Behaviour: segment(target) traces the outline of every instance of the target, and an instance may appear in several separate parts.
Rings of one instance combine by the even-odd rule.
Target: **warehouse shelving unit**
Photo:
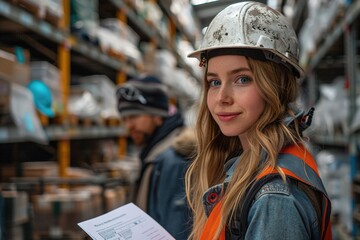
[[[68,92],[64,88],[68,88],[70,75],[70,71],[71,54],[81,55],[82,58],[86,58],[86,64],[90,64],[89,71],[94,66],[97,72],[103,70],[98,68],[99,62],[108,72],[112,71],[112,76],[115,76],[117,82],[126,81],[126,77],[133,76],[139,73],[138,66],[127,61],[122,61],[103,52],[99,48],[71,35],[68,26],[58,28],[26,11],[6,1],[0,1],[0,15],[8,19],[26,29],[38,34],[38,38],[42,41],[51,42],[59,47],[57,59],[52,59],[58,62],[61,74],[63,79],[69,79],[64,83],[63,92]],[[110,0],[105,4],[113,4],[117,9],[120,14],[125,14],[126,21],[140,31],[139,35],[146,40],[154,43],[160,48],[170,50],[174,53],[178,61],[178,65],[193,74],[192,70],[181,58],[179,54],[171,47],[173,44],[171,40],[167,40],[160,36],[159,33],[143,20],[137,16],[135,11],[122,0]],[[66,138],[76,138],[87,137],[85,132],[90,132],[90,136],[96,137],[94,133],[101,132],[103,136],[108,132],[110,137],[114,136],[113,128],[105,132],[103,127],[90,128],[76,133],[66,134],[67,129],[60,126],[46,129],[50,139],[57,140],[59,136],[58,132],[63,131]],[[13,128],[0,128],[0,141],[5,142],[22,141],[22,134]],[[169,18],[169,29],[173,27],[173,34],[179,33],[186,34],[182,29],[178,22],[175,24],[170,11],[165,12]],[[69,0],[64,0],[64,9],[69,9]],[[62,21],[68,22],[69,13],[64,12],[64,19]],[[116,133],[124,133],[124,129],[117,129]],[[159,5],[165,6],[160,1]],[[64,115],[66,119],[66,109]],[[68,25],[68,23],[63,24],[61,25]],[[192,40],[188,35],[187,38]]]
[[[123,82],[141,72],[143,67],[126,58],[120,58],[104,52],[97,46],[91,44],[73,35],[70,30],[70,0],[63,0],[64,15],[57,25],[40,18],[32,12],[19,7],[16,0],[0,0],[0,20],[4,24],[0,25],[0,31],[7,31],[0,38],[0,43],[23,45],[25,49],[29,49],[30,53],[38,59],[47,60],[59,69],[61,84],[60,88],[64,95],[63,101],[64,109],[62,113],[49,123],[49,119],[39,113],[40,119],[49,142],[56,150],[55,160],[58,164],[58,172],[59,178],[26,179],[20,178],[14,178],[12,183],[20,187],[36,188],[39,184],[63,186],[65,189],[71,185],[80,185],[84,184],[111,187],[118,185],[127,185],[133,184],[116,178],[111,179],[97,178],[76,181],[69,178],[68,170],[72,163],[72,142],[77,140],[118,139],[118,156],[126,156],[128,149],[125,130],[121,124],[113,126],[107,125],[75,126],[71,124],[70,117],[66,106],[68,101],[71,76],[74,70],[79,74],[102,74],[106,75],[117,84]],[[163,1],[157,1],[168,19],[169,39],[162,37],[160,33],[137,14],[136,10],[125,0],[107,0],[100,3],[110,6],[111,16],[119,19],[127,24],[139,34],[141,41],[152,43],[156,48],[169,50],[176,58],[178,67],[184,69],[197,80],[197,77],[190,66],[184,61],[174,47],[176,36],[180,36],[192,42],[195,40],[185,32],[180,24],[166,7]],[[12,154],[16,159],[22,144],[32,143],[45,144],[27,136],[15,126],[0,126],[0,144],[13,147]],[[17,158],[14,163],[21,164]],[[0,160],[0,167],[4,163]]]
[[[331,83],[333,78],[340,75],[345,77],[344,83],[347,87],[347,93],[349,105],[347,120],[347,126],[351,125],[357,110],[356,99],[359,94],[359,81],[358,77],[359,61],[359,37],[358,33],[360,25],[358,24],[360,20],[360,1],[352,1],[334,21],[329,23],[330,29],[323,37],[317,47],[315,52],[311,55],[305,67],[306,71],[306,78],[304,84],[308,94],[307,105],[312,106],[319,100],[319,87],[321,83]],[[321,149],[340,149],[347,155],[351,170],[349,178],[352,180],[352,209],[353,217],[352,230],[349,232],[344,229],[343,223],[337,223],[335,227],[337,239],[348,239],[350,238],[359,239],[359,228],[360,224],[359,211],[360,202],[359,183],[359,165],[358,163],[360,142],[359,132],[340,133],[336,133],[332,135],[326,135],[316,132],[311,134],[311,141]]]

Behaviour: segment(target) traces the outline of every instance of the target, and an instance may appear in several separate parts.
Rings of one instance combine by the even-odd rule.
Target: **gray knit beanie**
[[[169,100],[166,91],[166,86],[157,78],[153,76],[146,76],[142,77],[128,80],[127,82],[119,86],[116,92],[117,99],[118,103],[118,108],[121,117],[125,117],[133,115],[141,115],[145,114],[150,115],[161,116],[165,117],[168,116],[169,108]]]

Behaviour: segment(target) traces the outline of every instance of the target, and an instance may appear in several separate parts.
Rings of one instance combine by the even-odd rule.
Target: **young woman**
[[[197,121],[197,156],[186,173],[186,186],[187,196],[194,215],[191,239],[197,240],[226,239],[292,239],[331,239],[330,210],[330,203],[318,173],[315,161],[305,147],[302,132],[311,122],[313,109],[307,114],[297,109],[296,104],[299,87],[298,80],[304,74],[298,63],[298,44],[295,32],[286,20],[281,14],[265,5],[255,2],[242,2],[231,5],[223,10],[213,19],[206,32],[200,49],[188,56],[200,59],[200,65],[205,67],[204,91]]]

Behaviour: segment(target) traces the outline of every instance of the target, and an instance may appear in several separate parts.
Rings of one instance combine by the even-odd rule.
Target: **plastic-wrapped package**
[[[320,85],[320,93],[321,95],[319,100],[315,106],[315,112],[311,129],[317,132],[331,136],[338,135],[346,135],[349,133],[348,122],[347,124],[349,113],[349,103],[347,93],[344,87],[344,80],[342,77],[338,77],[332,84],[324,84]]]
[[[39,120],[35,109],[33,97],[31,92],[27,88],[17,84],[11,83],[11,88],[10,109],[12,117],[21,134],[22,135],[29,138],[44,144],[48,143],[48,139],[42,126]]]
[[[46,7],[47,11],[51,13],[53,15],[59,18],[62,18],[63,14],[64,14],[63,9],[63,0],[46,0]]]
[[[115,34],[122,38],[127,40],[131,43],[136,46],[138,45],[140,40],[140,36],[132,29],[126,24],[120,21],[119,19],[115,18],[109,18],[101,20],[100,25],[110,30]]]
[[[82,90],[78,91],[74,91],[74,89],[72,89],[68,102],[68,109],[69,113],[74,115],[76,116],[90,118],[94,117],[98,117],[100,112],[100,106],[91,92]]]
[[[141,63],[142,59],[141,54],[137,47],[132,43],[125,38],[122,38],[111,30],[107,28],[102,27],[98,27],[96,31],[97,38],[99,42],[101,49],[105,52],[109,52],[121,55],[119,54],[126,56],[136,63]]]
[[[336,22],[336,19],[347,4],[346,0],[314,0],[312,1],[308,1],[308,17],[305,22],[299,34],[300,50],[300,62],[304,67],[308,62],[309,57],[316,51],[317,44],[323,39],[326,34]]]
[[[119,53],[123,53],[123,48],[121,44],[117,44],[118,42],[122,42],[118,38],[113,32],[106,28],[101,27],[97,27],[96,31],[96,35],[99,40],[99,44],[103,52],[112,51]]]
[[[50,88],[52,96],[52,106],[54,110],[54,112],[60,114],[62,113],[64,108],[63,99],[63,93],[61,89],[61,82],[59,69],[53,65],[48,62],[44,61],[34,61],[30,62],[30,79],[33,80],[40,80],[42,81]]]
[[[30,6],[35,7],[36,7],[38,11],[37,12],[37,16],[41,18],[44,18],[46,14],[46,1],[44,0],[22,0],[21,4],[25,4],[24,5],[25,8]]]
[[[166,50],[157,50],[155,54],[153,64],[152,73],[160,78],[164,84],[166,84],[169,90],[169,96],[175,99],[177,103],[177,110],[181,112],[185,118],[186,124],[194,124],[196,116],[195,115],[196,110],[194,106],[198,99],[200,95],[200,86],[192,76],[186,71],[182,69],[176,67],[176,60],[174,56],[170,51]]]
[[[155,56],[156,67],[167,67],[172,69],[176,67],[177,62],[175,57],[174,56],[170,51],[163,49],[161,50],[157,50]]]
[[[170,7],[171,12],[176,16],[179,22],[186,33],[194,38],[196,38],[200,36],[200,26],[198,26],[197,21],[194,17],[195,16],[193,10],[192,4],[187,0],[173,0]]]
[[[176,60],[172,53],[166,50],[158,50],[155,55],[155,61],[153,73],[159,77],[169,88],[170,96],[174,97],[175,99],[179,99],[179,102],[184,102],[183,107],[190,106],[196,100],[199,95],[200,90],[198,85],[196,84],[196,80],[194,79],[184,70],[176,67]]]
[[[189,53],[194,51],[194,49],[188,40],[179,39],[177,42],[177,47],[176,45],[177,51],[178,52],[179,52],[182,58],[185,62],[189,66],[191,67],[194,73],[197,78],[201,79],[203,78],[204,68],[200,68],[199,65],[199,61],[195,58],[190,58],[186,56],[189,54]]]
[[[155,26],[157,26],[160,22],[163,16],[163,13],[159,6],[158,7],[157,3],[150,1],[144,1],[142,10],[141,8],[140,11],[142,12],[139,12],[141,16],[143,16],[144,19]]]
[[[93,75],[79,78],[79,86],[77,86],[77,91],[72,91],[73,93],[70,97],[68,108],[74,114],[80,116],[108,118],[119,118],[119,114],[117,108],[117,104],[115,91],[116,87],[114,83],[105,75]],[[74,86],[72,89],[76,89]]]
[[[79,36],[80,38],[96,45],[98,44],[98,40],[96,34],[96,30],[99,25],[98,0],[89,0],[85,1],[81,0],[70,0],[71,12],[70,21],[71,25],[71,29],[74,34]]]

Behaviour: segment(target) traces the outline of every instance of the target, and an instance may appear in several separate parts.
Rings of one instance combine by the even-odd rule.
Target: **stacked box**
[[[19,62],[15,54],[15,49],[0,49],[0,78],[1,80],[5,80],[9,82],[14,82],[19,84],[25,86],[29,83],[30,77],[30,68],[28,62],[29,57],[30,55],[28,51],[26,50],[22,50],[21,56],[25,57],[24,58],[21,63]]]
[[[63,92],[61,88],[61,83],[60,72],[58,68],[46,61],[32,61],[30,64],[31,71],[30,78],[32,80],[40,80],[42,81],[50,88],[52,95],[53,102],[52,107],[56,114],[64,112],[63,111]]]
[[[35,162],[23,162],[22,165],[22,176],[25,177],[54,177],[58,175],[58,165],[56,162],[52,161],[43,161]]]

